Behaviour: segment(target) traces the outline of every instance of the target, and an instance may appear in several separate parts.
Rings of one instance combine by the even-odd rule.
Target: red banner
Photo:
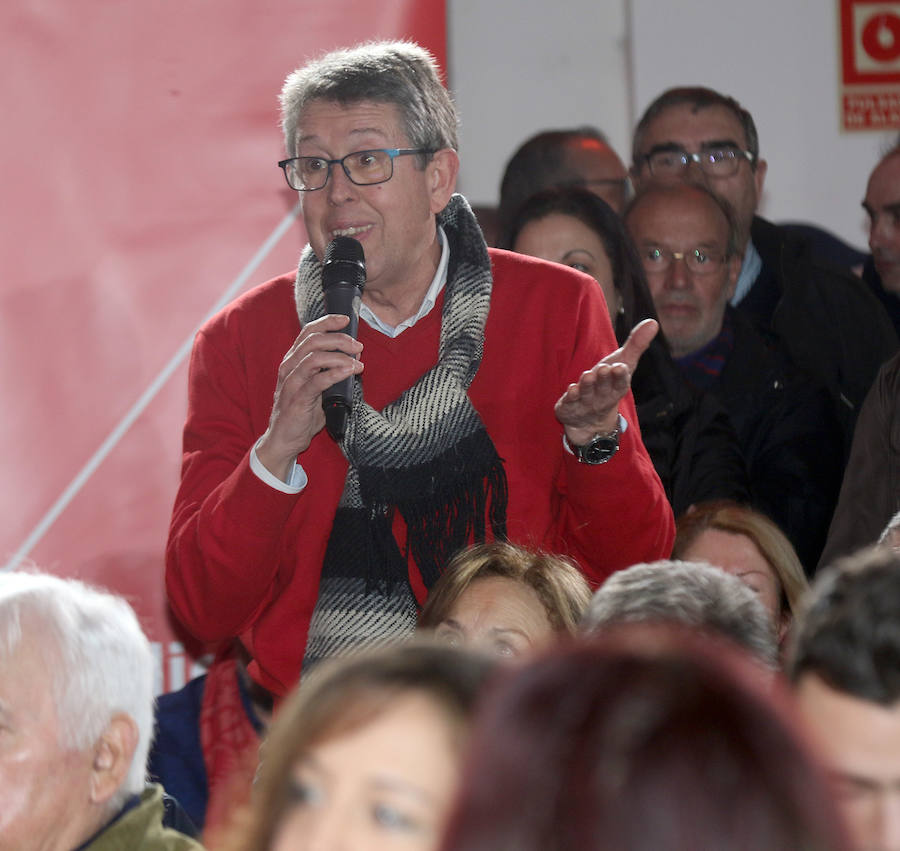
[[[412,38],[430,49],[445,67],[445,1],[385,0],[367,4],[338,0],[324,4],[284,0],[129,3],[12,2],[0,5],[0,25],[5,36],[0,85],[4,107],[2,165],[6,224],[0,236],[4,277],[0,287],[0,388],[4,413],[0,421],[0,441],[5,448],[0,563],[8,569],[32,560],[41,568],[110,587],[129,597],[159,652],[161,688],[179,687],[190,667],[166,611],[163,586],[163,550],[180,467],[180,434],[186,407],[186,359],[195,330],[210,313],[243,290],[294,266],[305,237],[292,213],[296,200],[274,163],[283,156],[276,97],[286,73],[322,51],[375,38]]]

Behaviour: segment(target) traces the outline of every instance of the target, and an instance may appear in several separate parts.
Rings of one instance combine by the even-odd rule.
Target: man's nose
[[[356,185],[350,179],[339,162],[331,164],[331,172],[326,185],[325,190],[328,194],[329,202],[336,204],[342,203],[354,197],[356,193]]]
[[[683,180],[689,183],[703,186],[709,188],[710,184],[709,176],[703,168],[700,162],[692,159],[688,161],[683,173]]]
[[[672,256],[668,267],[666,271],[666,284],[671,289],[688,289],[692,284],[692,279],[687,268],[685,256]]]
[[[326,807],[316,811],[310,819],[302,841],[302,849],[297,845],[297,851],[340,851],[352,849],[354,845],[350,838],[354,828],[352,819],[348,820],[346,813],[340,813],[336,807]]]

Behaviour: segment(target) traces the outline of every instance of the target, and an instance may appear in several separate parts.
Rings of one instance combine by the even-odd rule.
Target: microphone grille
[[[325,253],[324,264],[328,264],[334,262],[347,262],[358,263],[364,266],[364,252],[362,246],[359,241],[351,237],[345,236],[336,236],[328,245]]]

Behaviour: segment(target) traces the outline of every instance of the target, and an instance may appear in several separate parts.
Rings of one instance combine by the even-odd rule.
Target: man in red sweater
[[[455,110],[429,53],[409,43],[383,43],[334,52],[290,75],[281,96],[288,159],[281,163],[290,186],[299,191],[309,240],[296,273],[274,279],[235,300],[199,332],[192,357],[182,479],[173,514],[167,553],[167,589],[174,612],[194,635],[211,642],[239,635],[253,657],[249,672],[266,688],[281,694],[316,660],[413,630],[418,608],[449,556],[471,541],[500,537],[572,556],[595,583],[618,568],[668,555],[673,537],[672,513],[640,438],[629,382],[634,365],[656,332],[656,322],[645,321],[618,350],[599,289],[591,278],[556,265],[487,249],[467,202],[454,192],[458,168]],[[357,340],[344,333],[347,317],[325,314],[321,269],[327,246],[338,236],[355,238],[363,248],[367,273]],[[323,428],[322,391],[351,376],[354,400],[345,435],[337,442]]]

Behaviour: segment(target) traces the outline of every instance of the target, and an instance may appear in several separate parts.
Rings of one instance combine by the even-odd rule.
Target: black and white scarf
[[[492,284],[490,260],[480,229],[464,197],[456,194],[438,218],[450,246],[437,365],[379,413],[363,401],[362,380],[355,378],[353,408],[341,447],[350,464],[325,553],[317,601],[310,626],[304,660],[304,672],[320,659],[345,653],[354,648],[397,639],[415,629],[418,608],[408,580],[408,560],[411,555],[429,589],[451,556],[471,541],[485,541],[488,525],[494,538],[506,538],[507,481],[502,461],[466,393],[481,362]],[[308,245],[301,256],[295,291],[298,312],[302,325],[324,314],[320,264]],[[407,546],[402,552],[392,534],[394,511],[399,511],[408,528]]]

